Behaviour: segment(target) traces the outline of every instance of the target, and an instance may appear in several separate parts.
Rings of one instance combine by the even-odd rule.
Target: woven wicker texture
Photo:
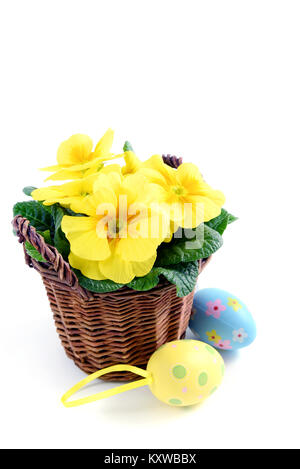
[[[47,244],[24,217],[17,215],[13,221],[13,227],[21,243],[28,241],[39,251],[47,262],[37,262],[28,255],[24,249],[26,263],[37,270],[40,274],[47,292],[57,331],[66,353],[84,372],[91,373],[114,364],[129,364],[145,368],[152,353],[164,343],[184,337],[190,316],[194,292],[183,298],[176,297],[176,287],[163,280],[158,286],[148,292],[138,292],[125,287],[120,290],[102,294],[90,292],[80,286],[76,276],[68,264],[54,247]],[[110,381],[129,381],[137,377],[127,372],[115,372],[101,378]],[[176,167],[182,162],[171,155],[163,156],[164,161],[171,166]],[[199,261],[199,273],[203,269],[209,259]]]

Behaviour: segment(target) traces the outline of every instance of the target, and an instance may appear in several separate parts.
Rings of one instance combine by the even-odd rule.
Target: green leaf
[[[70,245],[65,235],[60,227],[55,231],[54,238],[54,245],[57,249],[62,255],[65,260],[67,260],[70,252]]]
[[[137,277],[130,282],[126,286],[134,290],[141,291],[147,291],[153,289],[158,284],[161,275],[165,277],[168,281],[176,286],[177,296],[182,297],[188,295],[195,287],[198,275],[198,263],[196,260],[195,262],[183,263],[166,267],[154,267],[148,274],[143,277]],[[105,293],[115,291],[123,287],[125,285],[123,284],[116,283],[111,280],[95,280],[87,278],[78,269],[73,269],[78,279],[80,285],[90,291],[98,293]]]
[[[57,249],[62,255],[64,259],[68,258],[70,251],[70,245],[66,237],[61,228],[62,217],[68,213],[66,210],[57,204],[51,206],[51,212],[53,217],[54,223],[54,234],[53,238],[54,242],[54,245]]]
[[[159,282],[159,273],[160,275],[159,268],[154,267],[148,274],[142,277],[136,277],[128,284],[127,285],[128,287],[138,291],[146,291],[150,290],[156,286]]]
[[[222,208],[221,213],[218,217],[216,217],[207,222],[206,221],[206,225],[215,230],[220,234],[222,235],[226,228],[228,224],[228,213],[224,208],[223,210]]]
[[[42,262],[46,262],[46,261],[39,252],[33,245],[26,241],[25,243],[25,247],[26,251],[31,257],[37,261]]]
[[[35,247],[28,242],[26,240],[25,245],[25,247],[28,254],[34,259],[40,262],[46,262],[46,261]],[[47,230],[43,232],[38,231],[38,232],[44,239],[46,243],[52,245],[52,241],[51,237],[50,230]]]
[[[208,257],[215,252],[222,246],[223,242],[221,235],[216,231],[206,225],[201,225],[195,230],[183,230],[183,236],[180,240],[175,238],[169,243],[164,243],[159,247],[156,266],[167,266],[173,264],[177,264],[181,262],[190,262]],[[194,233],[194,237],[192,238],[186,236],[184,232]],[[201,230],[203,230],[203,236],[201,236]]]
[[[44,231],[52,228],[52,218],[50,214],[46,208],[38,202],[34,201],[27,201],[25,202],[20,202],[15,204],[13,208],[13,212],[14,216],[20,215],[28,219],[31,224],[39,231]]]
[[[198,276],[198,261],[173,265],[166,267],[154,267],[145,277],[137,277],[130,282],[127,286],[135,290],[142,291],[150,290],[158,285],[160,275],[162,275],[172,284],[176,285],[177,295],[179,297],[184,297],[194,290]]]
[[[198,267],[198,261],[183,263],[168,266],[168,268],[163,267],[157,268],[164,277],[172,284],[176,285],[177,295],[179,297],[183,297],[187,295],[194,290],[197,280],[199,274]]]
[[[96,280],[90,279],[84,276],[79,270],[73,269],[78,279],[80,285],[90,291],[98,293],[105,293],[115,291],[123,287],[125,285],[116,283],[111,280]]]
[[[36,187],[32,186],[27,186],[23,188],[23,193],[28,196],[31,196],[31,194],[33,191],[33,190],[37,189]]]
[[[222,208],[220,215],[209,221],[205,223],[206,225],[215,230],[219,232],[218,233],[222,235],[227,227],[227,225],[238,219],[232,215],[224,209]]]
[[[45,240],[46,243],[51,245],[52,244],[52,240],[50,230],[47,230],[43,232],[38,232]]]
[[[64,209],[60,206],[57,204],[55,204],[50,207],[52,216],[53,217],[54,225],[55,230],[56,230],[61,226],[61,222],[63,217],[66,213],[65,209]]]
[[[228,224],[230,224],[239,219],[237,218],[239,217],[236,217],[233,215],[229,213],[228,216]]]
[[[47,213],[48,212],[51,216],[52,221],[52,225],[53,227],[52,211],[52,206],[50,206],[44,205],[42,201],[38,201],[38,205],[39,203]]]
[[[130,142],[129,141],[125,141],[123,148],[124,153],[125,152],[128,151],[134,151],[132,146]]]
[[[86,217],[87,215],[79,213],[77,213],[73,211],[69,208],[64,207],[63,209],[65,213],[65,215],[74,216],[78,216],[76,217],[82,216],[80,217],[84,216]]]

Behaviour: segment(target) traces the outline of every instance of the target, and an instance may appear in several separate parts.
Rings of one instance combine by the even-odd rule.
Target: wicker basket
[[[145,368],[152,353],[164,343],[184,337],[190,317],[194,292],[182,298],[176,297],[176,287],[166,281],[161,281],[158,286],[147,292],[138,292],[125,287],[119,290],[102,294],[90,292],[81,287],[75,274],[67,263],[53,246],[46,244],[43,237],[39,235],[27,219],[17,215],[13,221],[13,227],[23,246],[26,264],[34,268],[40,273],[47,292],[57,331],[66,353],[84,372],[91,373],[114,364],[129,364]],[[102,379],[113,381],[126,381],[137,378],[129,372],[116,372],[105,375]],[[28,255],[24,246],[25,241],[31,243],[47,262],[38,262]],[[199,261],[199,274],[203,269],[209,259]],[[171,157],[167,154],[166,161],[170,163]],[[172,166],[178,164],[178,160],[174,159]]]

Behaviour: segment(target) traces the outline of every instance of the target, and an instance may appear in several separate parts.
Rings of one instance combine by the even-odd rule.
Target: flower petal
[[[113,172],[117,173],[121,175],[122,173],[122,169],[120,165],[116,163],[114,164],[110,164],[106,166],[104,166],[101,170],[101,174],[109,174],[109,173]]]
[[[130,282],[134,277],[146,275],[151,269],[155,261],[156,256],[153,256],[146,261],[141,263],[135,262],[130,262],[125,260],[120,256],[119,256],[114,249],[111,256],[106,260],[99,263],[102,274],[109,278],[117,283],[126,284]]]
[[[101,139],[100,139],[95,148],[94,153],[95,156],[101,156],[105,155],[109,153],[112,145],[114,136],[114,132],[112,129],[108,129]]]
[[[62,219],[61,227],[64,233],[67,235],[70,233],[79,232],[84,232],[95,229],[96,230],[97,221],[99,221],[97,219],[92,217],[70,216],[66,215]]]
[[[199,195],[190,195],[184,198],[184,203],[192,204],[192,210],[193,216],[196,222],[200,219],[200,223],[203,221],[208,221],[218,216],[221,212],[221,208],[223,204],[225,199],[223,195],[220,191],[212,191],[217,194],[210,194],[210,197]],[[197,211],[197,206],[199,208]]]
[[[124,284],[129,283],[133,279],[135,275],[133,269],[132,263],[125,261],[119,256],[114,252],[113,252],[109,258],[103,261],[99,262],[99,266],[102,274],[107,278],[114,281],[114,282]]]
[[[69,256],[69,262],[72,267],[81,271],[82,274],[91,279],[98,280],[104,280],[105,278],[101,272],[99,268],[99,261],[93,261],[84,259],[77,256],[73,253],[71,252]]]
[[[108,211],[112,217],[115,213],[118,201],[116,196],[113,190],[105,187],[95,193],[77,201],[71,204],[71,209],[77,213],[82,213],[94,217],[98,214],[99,215],[105,215]]]
[[[41,171],[45,171],[50,172],[58,171],[63,168],[62,167],[61,165],[52,165],[54,166],[43,167],[45,168],[40,168]]]
[[[36,189],[32,191],[31,196],[34,200],[39,201],[43,201],[48,199],[59,198],[63,195],[62,194],[60,190],[60,186],[51,186],[53,187],[49,187]]]
[[[157,255],[156,257],[156,254],[154,255],[145,261],[141,262],[132,262],[132,265],[134,273],[136,277],[140,277],[145,275],[150,272],[155,262]]]
[[[158,246],[159,242],[156,240],[140,238],[132,238],[128,237],[119,240],[116,252],[120,256],[124,259],[124,261],[144,262],[155,255],[156,255],[156,250]]]
[[[142,197],[145,192],[145,185],[147,182],[146,178],[142,174],[134,173],[136,174],[131,174],[125,177],[120,188],[120,195],[125,195],[127,199],[127,204],[128,208]]]
[[[195,164],[191,163],[184,163],[178,167],[177,172],[177,178],[181,185],[187,189],[189,193],[199,193],[201,189],[203,182],[203,178],[198,168]]]
[[[95,181],[93,188],[95,193],[103,188],[109,188],[107,189],[112,190],[115,192],[119,192],[120,187],[122,180],[122,175],[118,172],[110,171],[112,172],[106,172],[100,171],[99,175]]]
[[[74,171],[70,169],[61,169],[53,174],[44,180],[47,181],[51,181],[49,180],[56,181],[62,181],[80,179],[86,176],[84,172],[76,171]]]
[[[153,155],[153,156],[149,158],[146,162],[143,163],[143,168],[148,168],[156,171],[164,178],[167,183],[172,185],[175,184],[176,179],[177,175],[177,170],[174,169],[169,166],[163,162],[162,157],[159,155]]]
[[[61,144],[58,149],[57,154],[57,163],[63,166],[68,165],[72,165],[86,162],[89,158],[93,147],[93,143],[90,137],[86,135],[80,134],[75,134]]]
[[[169,188],[169,184],[166,180],[164,176],[158,171],[154,169],[142,166],[139,171],[138,169],[138,174],[142,174],[146,177],[149,182],[160,185],[167,190]]]
[[[74,165],[70,165],[66,167],[61,169],[47,178],[46,180],[63,180],[80,179],[95,174],[101,170],[103,166],[103,162],[115,159],[120,156],[102,156],[94,159],[85,163]]]
[[[69,232],[67,235],[67,239],[69,240],[71,247],[71,251],[76,255],[87,260],[98,261],[106,259],[111,255],[110,250],[107,238],[101,237],[98,236],[96,229],[91,230],[83,232]]]
[[[142,163],[138,157],[137,157],[133,151],[125,151],[124,154],[125,165],[122,169],[122,174],[127,175],[132,174],[138,171],[142,165]]]
[[[83,217],[63,216],[61,227],[71,245],[71,250],[75,255],[84,259],[93,260],[95,261],[105,259],[110,256],[110,250],[107,239],[105,236],[99,237],[97,233],[97,224],[98,220],[96,218],[88,217]]]

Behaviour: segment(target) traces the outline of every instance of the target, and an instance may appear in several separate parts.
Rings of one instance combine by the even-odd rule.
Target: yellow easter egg
[[[151,381],[149,385],[152,392],[158,399],[170,405],[177,406],[187,406],[197,404],[202,402],[208,397],[215,392],[221,383],[224,373],[224,362],[220,354],[212,347],[205,343],[194,340],[177,340],[166,344],[159,348],[151,357],[147,366],[147,370],[151,376]]]

